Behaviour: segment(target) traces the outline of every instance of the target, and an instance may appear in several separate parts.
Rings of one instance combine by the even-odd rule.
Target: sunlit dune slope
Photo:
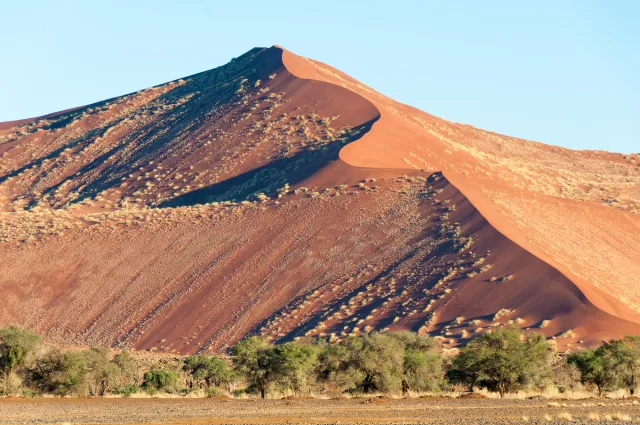
[[[370,133],[341,150],[340,158],[352,166],[366,167],[418,169],[442,172],[460,190],[464,193],[496,229],[527,250],[559,270],[573,281],[602,309],[618,316],[636,320],[640,302],[640,155],[626,155],[597,151],[576,151],[510,137],[447,121],[394,101],[380,94],[326,65],[285,51],[284,62],[291,71],[300,77],[330,82],[352,90],[371,101],[381,112],[381,117]],[[633,310],[601,298],[592,287],[600,288]]]

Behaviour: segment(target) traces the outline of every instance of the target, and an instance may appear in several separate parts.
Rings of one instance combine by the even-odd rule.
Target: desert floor
[[[526,423],[542,424],[557,423],[640,423],[640,406],[627,400],[575,400],[560,402],[559,406],[544,400],[503,400],[430,398],[397,400],[374,398],[368,399],[314,400],[289,399],[285,400],[176,399],[0,399],[0,424],[182,424],[186,425],[211,424],[274,424],[297,423],[330,424],[362,424],[366,423],[385,424],[503,424]]]

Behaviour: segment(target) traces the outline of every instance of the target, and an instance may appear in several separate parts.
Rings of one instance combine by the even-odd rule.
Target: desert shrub
[[[403,367],[403,381],[402,383],[403,393],[410,389],[418,391],[438,391],[443,383],[443,379],[442,356],[435,352],[436,344],[433,338],[429,336],[410,332],[401,332],[399,333],[390,333],[389,335],[396,338],[400,341],[404,348]]]
[[[173,393],[177,391],[178,387],[178,376],[177,372],[164,370],[157,366],[143,374],[143,379],[142,388],[149,393],[155,393],[159,391]]]
[[[103,395],[109,392],[114,385],[116,372],[116,368],[109,358],[109,353],[107,349],[102,347],[95,347],[83,352],[86,371],[86,378],[88,393],[93,396]]]
[[[184,359],[183,370],[188,373],[190,377],[187,381],[189,388],[200,387],[204,384],[207,389],[213,386],[218,387],[231,381],[233,372],[225,359],[215,356],[196,355],[198,356],[190,356]]]
[[[115,388],[113,394],[118,394],[124,396],[124,397],[128,397],[137,392],[138,392],[139,387],[136,385],[125,385]]]
[[[346,369],[347,373],[353,377],[355,385],[351,390],[366,393],[378,391],[383,392],[396,392],[401,389],[404,366],[404,352],[401,340],[388,334],[372,333],[357,337],[348,338],[345,343],[348,353]]]
[[[2,375],[0,378],[0,393],[4,394],[8,394],[16,390],[22,382],[25,367],[31,362],[37,352],[41,347],[42,341],[39,336],[29,331],[13,326],[0,329],[0,372]]]
[[[20,394],[22,398],[33,398],[40,397],[43,395],[40,393],[26,388],[22,390]]]
[[[571,354],[568,358],[568,362],[575,365],[580,372],[582,384],[592,385],[596,387],[600,397],[604,391],[615,389],[617,378],[613,358],[607,354],[604,345],[595,349],[582,350]]]
[[[28,380],[29,386],[43,393],[48,393],[60,396],[73,395],[86,395],[87,385],[87,369],[83,352],[63,352],[54,350],[37,359],[32,366],[28,370]]]
[[[447,375],[450,381],[464,383],[470,386],[478,385],[499,393],[502,398],[505,393],[516,391],[525,386],[542,386],[547,378],[551,376],[550,361],[550,354],[547,343],[543,335],[536,333],[528,333],[523,335],[519,328],[510,327],[483,334],[461,349],[459,354],[452,360],[452,367]]]
[[[271,347],[265,339],[261,337],[251,336],[239,342],[232,348],[233,364],[237,372],[244,377],[249,385],[249,389],[256,389],[264,399],[272,380],[273,371],[271,369]]]
[[[272,373],[272,379],[280,391],[293,391],[297,393],[309,393],[316,380],[314,372],[318,362],[318,348],[315,344],[300,342],[289,342],[274,346],[269,356],[269,367]]]
[[[127,350],[114,355],[112,361],[113,366],[112,374],[113,372],[112,382],[115,390],[120,393],[129,392],[132,388],[136,388],[139,384],[139,369],[135,358]]]
[[[568,363],[566,355],[555,355],[552,363],[554,382],[559,392],[562,394],[569,390],[573,393],[580,385],[580,372],[574,363]]]
[[[612,366],[616,381],[616,387],[624,387],[633,396],[637,387],[640,382],[640,337],[634,336],[628,336],[620,340],[613,340],[607,343],[602,346],[602,353],[605,358],[604,364]]]
[[[206,388],[205,391],[205,396],[210,398],[213,397],[220,395],[221,393],[220,389],[219,389],[215,387],[210,387],[212,388]]]

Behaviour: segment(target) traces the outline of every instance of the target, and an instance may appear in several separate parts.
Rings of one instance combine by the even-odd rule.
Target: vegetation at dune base
[[[45,394],[60,396],[79,396],[130,395],[140,391],[151,394],[166,393],[184,395],[198,391],[204,395],[228,394],[261,397],[276,397],[288,395],[390,394],[458,392],[481,388],[503,395],[525,389],[538,390],[554,386],[562,393],[582,388],[602,395],[608,391],[623,388],[632,396],[640,380],[640,337],[629,337],[611,341],[597,348],[581,350],[565,355],[553,354],[542,334],[523,331],[513,326],[493,330],[477,337],[453,355],[441,355],[434,338],[409,332],[370,333],[334,341],[318,338],[305,338],[274,345],[262,337],[250,336],[230,348],[228,355],[154,356],[96,347],[83,350],[47,349],[39,336],[20,328],[11,326],[0,330],[0,394],[30,396]]]
[[[600,396],[606,391],[622,388],[627,389],[630,395],[634,395],[637,387],[640,382],[640,337],[634,336],[628,336],[620,340],[613,340],[595,349],[578,351],[568,356],[568,363],[576,366],[580,373],[581,382],[595,387]]]
[[[523,335],[519,329],[513,327],[500,329],[489,333],[483,334],[461,349],[460,353],[453,359],[452,366],[447,375],[452,382],[461,382],[471,387],[480,385],[499,393],[502,398],[507,393],[516,391],[520,388],[530,386],[541,388],[549,384],[552,373],[550,365],[550,352],[546,341],[543,335],[531,332]]]

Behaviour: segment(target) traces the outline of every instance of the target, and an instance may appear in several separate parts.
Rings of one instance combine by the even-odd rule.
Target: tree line
[[[334,394],[344,393],[361,394],[377,393],[406,395],[409,391],[434,393],[456,391],[460,392],[483,388],[503,395],[525,389],[542,389],[554,385],[560,392],[573,391],[579,387],[601,394],[624,387],[632,396],[640,380],[640,337],[630,337],[608,342],[597,348],[580,350],[567,355],[553,354],[543,334],[525,332],[513,326],[496,329],[476,337],[452,356],[441,355],[436,340],[429,336],[408,332],[369,333],[333,342],[322,339],[305,338],[275,345],[258,336],[248,337],[234,345],[226,356],[196,355],[177,358],[172,362],[150,361],[148,357],[126,351],[113,354],[106,348],[98,347],[82,350],[46,349],[38,335],[21,328],[11,326],[0,330],[0,394],[31,396],[46,394],[61,396],[103,396],[109,394],[130,395],[137,392],[157,393],[161,392],[186,394],[193,391],[202,391],[209,396],[221,393],[248,394],[259,396]]]

